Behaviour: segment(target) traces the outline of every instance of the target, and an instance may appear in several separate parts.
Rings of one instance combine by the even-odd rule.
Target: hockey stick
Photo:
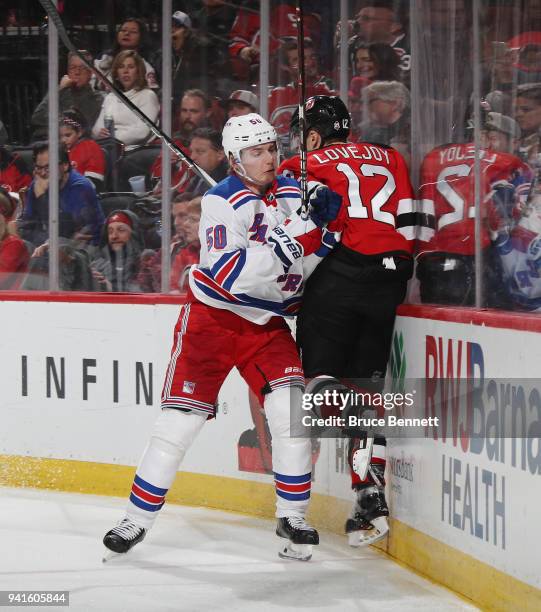
[[[85,58],[73,44],[68,35],[61,18],[54,3],[50,0],[39,0],[50,20],[56,27],[60,38],[68,50],[76,54],[96,77],[104,85],[132,111],[137,117],[143,121],[155,136],[164,141],[171,151],[181,158],[186,165],[196,174],[212,187],[217,184],[210,175],[201,168],[175,144],[173,140],[166,134],[121,91]]]
[[[298,107],[300,138],[300,181],[302,200],[302,209],[305,214],[308,208],[307,160],[306,135],[305,104],[306,91],[305,84],[304,45],[304,21],[303,0],[297,0],[296,12],[297,26],[298,67],[298,91],[299,103]]]

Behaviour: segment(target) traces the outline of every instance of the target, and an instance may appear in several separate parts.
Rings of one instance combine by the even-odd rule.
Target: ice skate
[[[104,537],[103,542],[107,549],[102,561],[105,562],[113,558],[118,554],[127,553],[131,548],[144,539],[146,535],[147,530],[139,526],[128,518],[124,518],[118,525],[106,533]]]
[[[357,489],[356,496],[351,516],[346,522],[345,531],[348,536],[348,541],[350,546],[355,547],[365,546],[376,542],[384,537],[388,533],[389,529],[387,517],[389,513],[383,488],[373,485]]]
[[[306,523],[305,519],[299,517],[293,516],[289,517],[279,518],[276,530],[278,536],[289,540],[288,544],[282,545],[278,554],[282,559],[293,559],[303,561],[307,561],[311,559],[312,555],[312,547],[319,544],[319,535],[317,531]]]

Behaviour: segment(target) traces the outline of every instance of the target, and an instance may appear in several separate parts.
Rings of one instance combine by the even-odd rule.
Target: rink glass
[[[457,192],[468,222],[462,239],[472,245],[466,273],[458,277],[469,302],[445,293],[438,298],[448,304],[523,310],[516,300],[491,301],[494,282],[505,288],[501,262],[493,248],[483,243],[487,220],[487,189],[483,182],[483,148],[488,143],[486,129],[487,99],[493,108],[516,119],[525,132],[507,151],[529,164],[534,180],[527,206],[517,206],[513,213],[515,220],[527,217],[530,230],[540,225],[536,208],[541,153],[536,110],[519,94],[527,84],[541,83],[541,42],[535,35],[541,28],[541,10],[536,2],[513,0],[416,0],[392,3],[393,10],[371,8],[362,2],[344,0],[334,3],[306,2],[305,35],[314,37],[314,45],[305,49],[308,92],[323,93],[323,85],[344,98],[351,110],[355,137],[383,141],[398,149],[407,160],[415,190],[422,188],[422,163],[435,146],[470,144],[474,160],[466,193]],[[54,28],[43,28],[44,14],[38,3],[22,1],[1,27],[4,57],[13,59],[4,73],[0,109],[9,145],[32,167],[30,148],[33,138],[32,113],[44,96],[49,93],[48,137],[51,143],[51,186],[48,227],[49,255],[23,286],[29,289],[86,290],[90,287],[74,279],[73,256],[85,267],[94,255],[89,245],[75,245],[75,256],[58,232],[61,225],[58,203],[56,146],[59,104],[63,93],[56,87],[66,73],[66,49],[58,42]],[[275,121],[285,156],[289,150],[289,119],[295,108],[296,97],[277,97],[276,88],[296,83],[295,27],[282,2],[265,0],[246,8],[244,3],[227,3],[215,29],[196,35],[198,52],[192,56],[189,78],[184,87],[200,87],[211,99],[210,123],[219,130],[225,117],[220,101],[239,88],[259,95],[259,112]],[[144,227],[142,278],[132,284],[132,290],[167,293],[170,287],[171,243],[179,240],[171,220],[171,199],[168,195],[172,179],[169,152],[157,142],[136,155],[110,143],[103,143],[109,165],[101,197],[105,215],[117,208],[135,209]],[[140,53],[157,73],[162,128],[173,135],[178,128],[179,81],[175,53],[170,42],[178,33],[171,20],[172,0],[160,3],[131,2],[129,11],[149,25]],[[98,57],[113,46],[118,28],[128,16],[126,6],[119,1],[94,3],[91,8],[66,5],[63,16],[74,44]],[[154,187],[149,165],[162,151],[161,191],[139,203],[130,195],[116,198],[102,195],[127,191],[122,173],[145,174],[148,189]],[[241,9],[261,26],[259,34],[252,38],[251,50],[235,57],[229,53],[232,21]],[[374,80],[403,83],[409,99],[397,122],[391,122],[390,101],[365,92]],[[439,285],[443,268],[463,264],[435,258],[423,273],[429,284]],[[204,11],[196,1],[183,4],[193,23],[206,27]],[[448,214],[459,214],[452,181],[442,179],[439,185],[452,199]],[[399,57],[399,66],[380,65],[389,44]],[[416,277],[410,283],[409,302],[421,301],[420,282]],[[505,272],[512,283],[526,282],[521,271]],[[533,257],[528,273],[540,273]],[[376,51],[366,48],[376,42]]]

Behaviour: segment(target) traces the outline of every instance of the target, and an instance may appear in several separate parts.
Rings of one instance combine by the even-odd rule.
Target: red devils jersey
[[[289,135],[289,128],[293,114],[298,109],[299,99],[298,89],[296,85],[288,84],[288,85],[274,88],[268,98],[268,107],[269,121],[277,131],[278,135],[283,136]],[[328,96],[339,95],[334,90],[330,89],[323,76],[321,79],[312,84],[307,84],[306,93],[307,98],[318,95],[324,95]]]
[[[307,163],[308,181],[315,181],[323,184],[342,196],[343,202],[337,219],[329,224],[329,230],[342,232],[341,241],[343,245],[364,255],[373,255],[396,251],[412,253],[415,236],[415,215],[413,193],[406,165],[401,155],[395,150],[389,147],[367,143],[348,143],[329,145],[309,153]],[[296,156],[282,163],[279,171],[299,177],[300,173],[300,157]]]
[[[69,152],[70,166],[80,174],[98,180],[103,181],[105,176],[106,165],[104,152],[98,144],[93,140],[89,139],[85,139],[77,143]]]
[[[192,178],[197,175],[190,169],[174,154],[172,154],[171,161],[171,187],[180,193],[186,190]],[[154,180],[162,177],[162,157],[161,152],[154,162],[151,168],[151,176]],[[179,147],[182,152],[189,156],[191,151],[179,140],[174,140],[175,144]]]
[[[32,177],[28,172],[24,163],[20,157],[15,154],[11,154],[4,149],[0,149],[0,186],[11,192],[18,192],[25,187],[28,187],[32,181]]]
[[[236,57],[244,47],[251,46],[259,48],[260,42],[260,12],[241,8],[238,12],[231,29],[229,51],[231,57]],[[296,39],[297,31],[296,9],[294,5],[282,4],[272,10],[270,18],[270,50],[272,54],[278,51],[280,38],[289,38]],[[305,37],[310,37],[317,45],[321,26],[321,21],[318,15],[314,13],[305,13],[304,32]]]
[[[434,149],[424,158],[421,168],[421,181],[419,203],[422,222],[419,235],[421,251],[440,251],[472,256],[475,252],[475,176],[474,167],[475,147],[473,143],[443,145]],[[481,230],[482,249],[490,245],[489,226],[493,227],[498,224],[495,218],[497,214],[491,202],[491,194],[495,185],[502,182],[515,188],[516,210],[526,201],[531,186],[532,174],[530,168],[514,155],[482,149],[480,162],[481,176],[481,196],[483,224]]]
[[[175,254],[171,267],[170,282],[171,289],[180,292],[186,290],[188,283],[188,272],[192,264],[198,264],[200,259],[200,245],[198,241],[196,244],[191,244],[184,247]]]

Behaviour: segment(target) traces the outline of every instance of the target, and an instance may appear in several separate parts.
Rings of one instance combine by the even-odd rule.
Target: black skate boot
[[[307,561],[311,559],[312,555],[312,545],[319,545],[319,535],[317,531],[306,523],[305,519],[299,517],[294,516],[290,517],[279,518],[276,530],[276,534],[280,537],[290,540],[278,553],[281,558]]]
[[[350,546],[356,547],[371,544],[383,538],[387,533],[389,529],[387,518],[389,514],[388,507],[385,498],[384,489],[375,485],[357,487],[356,493],[356,499],[354,503],[351,516],[346,522],[345,529]]]
[[[104,545],[111,551],[115,553],[125,553],[138,543],[143,540],[146,535],[147,530],[139,526],[128,518],[124,518],[117,526],[106,533],[103,540]]]

